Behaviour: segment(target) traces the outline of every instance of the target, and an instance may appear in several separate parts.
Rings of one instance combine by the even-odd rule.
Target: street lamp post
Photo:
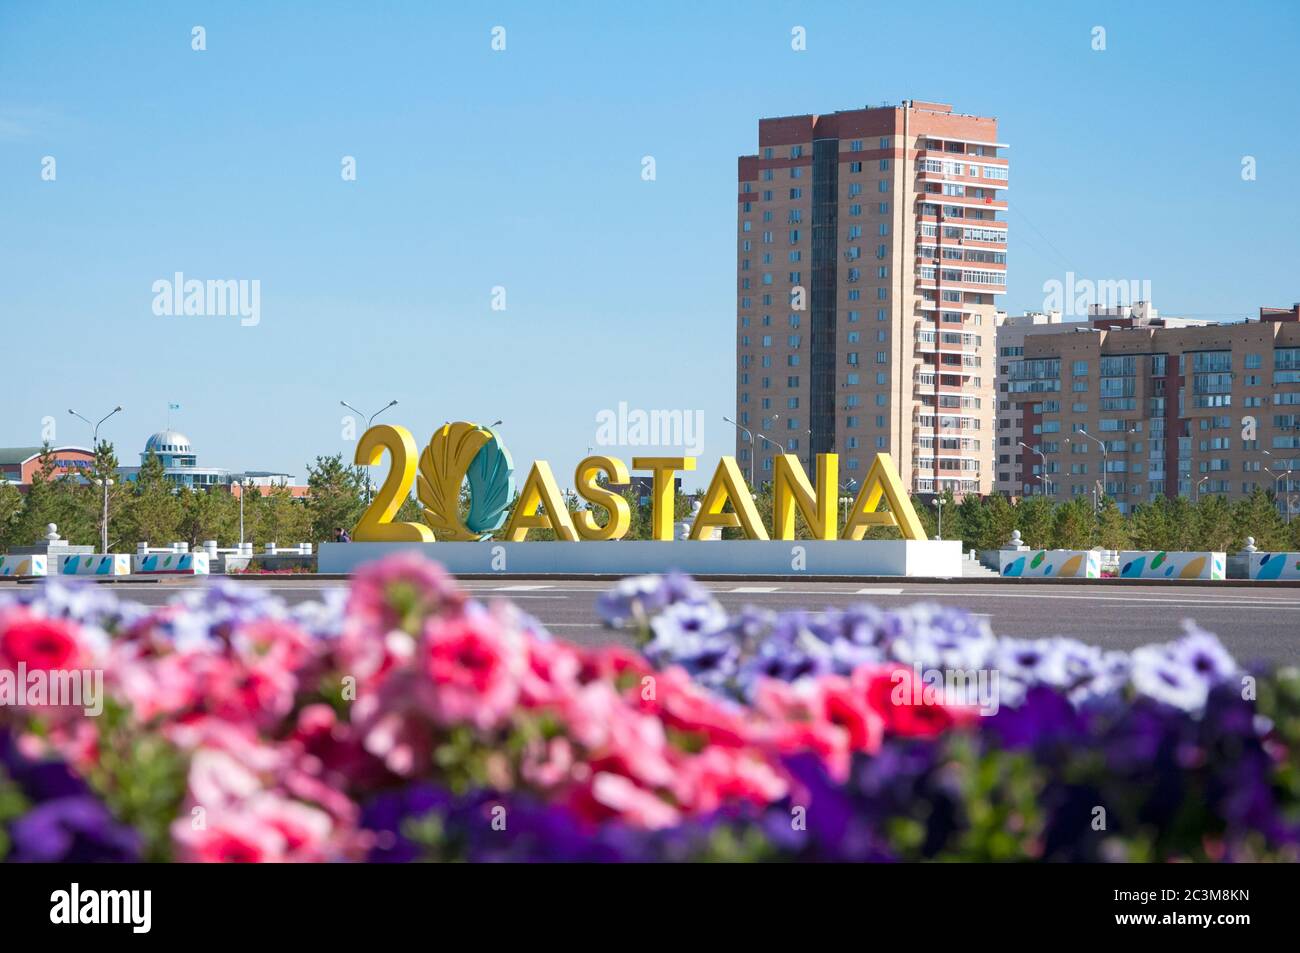
[[[96,480],[96,485],[103,485],[103,505],[101,527],[101,553],[108,554],[108,548],[109,490],[114,482],[106,476]],[[69,409],[69,413],[92,426],[92,446],[97,454],[99,447],[98,428],[107,420],[124,409],[119,405],[93,425],[90,420],[72,409]]]
[[[858,485],[856,479],[850,478],[847,482],[841,485],[840,489],[845,494],[840,497],[840,502],[843,510],[843,514],[841,518],[841,523],[847,523],[847,516],[848,508],[853,500],[853,493]]]
[[[781,449],[780,445],[762,433],[755,430],[755,435],[760,439],[768,446],[775,447],[779,450]]]
[[[1090,434],[1084,428],[1077,431],[1098,444],[1102,453],[1102,491],[1105,492],[1105,481],[1107,473],[1107,450],[1104,441]],[[1094,517],[1096,514],[1099,506],[1099,502],[1096,490],[1094,488]]]
[[[367,431],[372,425],[374,419],[392,407],[397,405],[398,401],[395,398],[382,408],[367,418]],[[370,467],[367,465],[365,470],[366,478],[366,498],[367,506],[370,502],[371,488]],[[364,413],[345,401],[340,401],[341,405],[363,417],[367,417]]]
[[[1196,485],[1196,501],[1199,503],[1201,499],[1201,488],[1211,477],[1201,478]]]
[[[1280,474],[1274,473],[1270,468],[1264,467],[1264,472],[1269,473],[1274,479],[1274,502],[1276,507],[1279,496],[1279,483],[1282,478],[1289,478],[1292,471],[1288,470]],[[1283,506],[1284,524],[1289,525],[1290,519],[1290,490],[1288,490],[1288,498]]]
[[[1042,469],[1040,473],[1040,483],[1045,494],[1050,495],[1050,481],[1047,476],[1047,464],[1045,456],[1039,448],[1029,446],[1023,442],[1019,442],[1019,446],[1031,451],[1039,456],[1042,463]]]
[[[942,540],[942,516],[944,499],[940,496],[936,496],[932,503],[937,509],[938,513],[937,530],[936,539]]]
[[[754,485],[754,466],[756,451],[756,444],[751,431],[724,415],[722,418],[725,422],[729,423],[745,434],[751,445],[750,464],[750,482],[752,488]]]

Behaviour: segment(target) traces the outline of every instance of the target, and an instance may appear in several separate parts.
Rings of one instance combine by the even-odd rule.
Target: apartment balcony
[[[914,353],[929,354],[960,354],[964,356],[979,356],[979,347],[973,343],[960,345],[915,339],[914,344]]]
[[[916,181],[922,185],[929,184],[950,184],[967,186],[973,188],[998,189],[1008,189],[1008,180],[986,178],[981,175],[977,176],[925,170],[918,170],[916,174]],[[923,192],[928,195],[933,193]]]
[[[1007,200],[993,197],[986,197],[980,198],[964,195],[946,195],[939,192],[921,191],[916,193],[915,199],[919,202],[936,205],[984,209],[1005,210],[1009,207]],[[995,188],[992,186],[982,186],[986,188]]]
[[[967,281],[943,280],[935,278],[924,278],[917,275],[916,282],[918,288],[924,290],[936,290],[967,291],[998,295],[1003,295],[1007,293],[1005,284],[989,284]]]

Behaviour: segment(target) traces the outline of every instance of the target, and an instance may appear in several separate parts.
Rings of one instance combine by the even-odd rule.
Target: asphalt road
[[[1110,590],[1098,585],[1068,585],[968,584],[902,581],[877,584],[799,581],[748,583],[738,581],[704,583],[729,610],[749,604],[775,610],[799,608],[817,609],[869,602],[888,609],[923,601],[958,607],[986,617],[997,634],[1020,636],[1068,635],[1105,647],[1126,649],[1178,636],[1183,619],[1191,619],[1220,637],[1240,661],[1267,659],[1294,664],[1300,662],[1300,588],[1256,588],[1228,583],[1202,587],[1123,586]],[[517,578],[462,582],[479,599],[513,599],[560,637],[586,645],[619,641],[621,635],[603,628],[595,611],[595,597],[614,584],[600,581],[550,581]],[[251,581],[291,603],[317,598],[323,589],[341,585],[335,581],[282,578]],[[202,582],[171,580],[163,584],[118,586],[121,596],[152,604],[164,603],[182,586]]]

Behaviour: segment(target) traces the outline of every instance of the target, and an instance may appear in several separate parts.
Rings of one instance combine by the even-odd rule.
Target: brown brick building
[[[916,492],[988,493],[994,488],[996,296],[1006,291],[1006,224],[998,215],[1006,208],[1007,162],[994,119],[954,114],[950,106],[910,101],[897,106],[759,120],[759,154],[740,157],[738,166],[737,387],[737,457],[758,483],[771,479],[773,455],[793,452],[810,468],[815,453],[838,452],[841,482],[860,481],[877,451],[892,452],[905,482]]]
[[[1059,499],[1101,491],[1115,498],[1124,510],[1159,495],[1196,497],[1215,492],[1235,499],[1261,487],[1279,492],[1282,506],[1290,492],[1300,489],[1300,304],[1288,309],[1261,308],[1259,319],[1232,323],[1191,322],[1121,313],[1097,314],[1077,328],[1026,336],[1021,357],[1008,361],[1008,396],[1023,408],[1022,438],[1033,451],[1023,453],[1020,480],[1024,487],[1037,487]]]

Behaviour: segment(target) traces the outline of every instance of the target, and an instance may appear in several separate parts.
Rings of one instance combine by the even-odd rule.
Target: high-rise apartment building
[[[1090,321],[1074,329],[1026,336],[1022,355],[1008,360],[1008,394],[1023,409],[1022,439],[1032,450],[1023,454],[1019,482],[1061,499],[1098,492],[1114,497],[1123,511],[1160,495],[1198,497],[1214,492],[1236,499],[1259,487],[1276,492],[1284,503],[1300,486],[1300,304],[1288,309],[1261,308],[1258,320],[1218,323],[1159,317],[1149,306],[1090,312]]]
[[[1005,292],[1007,227],[998,214],[1004,209],[1009,167],[992,118],[954,114],[950,106],[911,101],[895,106],[759,120],[759,154],[739,157],[737,264],[737,456],[743,470],[759,484],[771,479],[774,456],[785,451],[799,456],[811,473],[815,453],[838,452],[841,483],[862,480],[876,452],[891,452],[905,481],[916,493],[989,493],[994,486],[996,296]]]

